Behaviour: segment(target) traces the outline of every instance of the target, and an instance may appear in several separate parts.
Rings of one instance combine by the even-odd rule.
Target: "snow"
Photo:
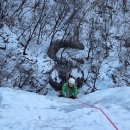
[[[95,109],[80,103],[77,101],[81,101],[85,103],[90,104],[102,109],[105,112],[118,128],[120,130],[129,130],[130,128],[130,100],[129,96],[130,92],[130,88],[128,87],[116,88],[112,88],[105,90],[95,92],[84,96],[81,94],[77,100],[55,97],[57,96],[44,96],[33,93],[27,92],[20,90],[14,90],[9,88],[0,88],[0,129],[3,130],[78,130],[82,130],[86,129],[91,130],[116,130],[112,125],[102,113],[97,109]]]
[[[88,10],[82,25],[79,39],[85,45],[85,49],[79,51],[72,49],[68,49],[66,53],[63,53],[63,57],[69,58],[70,54],[74,58],[80,58],[85,60],[85,64],[80,66],[84,73],[84,77],[88,80],[79,91],[79,101],[94,105],[97,107],[102,109],[110,118],[120,130],[130,130],[129,121],[130,123],[130,101],[129,97],[130,93],[129,87],[122,87],[123,86],[129,86],[129,67],[125,68],[124,61],[129,61],[129,49],[123,47],[124,42],[120,40],[116,39],[116,37],[125,38],[129,37],[129,12],[124,14],[120,8],[122,3],[115,1],[114,4],[107,2],[112,6],[116,13],[113,12],[113,23],[111,26],[108,18],[107,26],[104,28],[104,19],[100,15],[93,10],[89,13],[88,13],[90,6],[94,2],[94,1],[84,3],[84,9]],[[44,96],[19,90],[14,90],[7,88],[0,88],[0,130],[76,130],[83,129],[92,130],[115,130],[111,124],[102,113],[99,109],[91,108],[80,103],[76,100],[56,97],[59,92],[54,91],[48,83],[46,87],[48,90],[47,96]],[[35,71],[31,75],[35,80],[39,82],[38,87],[44,86],[44,81],[46,85],[49,76],[46,73],[52,69],[54,65],[54,61],[48,57],[46,53],[51,42],[51,35],[49,35],[54,26],[55,26],[54,17],[47,17],[49,16],[53,15],[53,11],[55,1],[51,0],[47,2],[48,8],[46,13],[49,15],[44,17],[47,23],[45,28],[45,34],[37,45],[35,37],[30,43],[26,51],[27,55],[22,55],[24,48],[21,44],[25,45],[28,35],[28,29],[24,32],[25,38],[19,37],[24,29],[27,28],[29,23],[33,23],[35,19],[31,20],[31,18],[35,17],[38,13],[31,12],[31,8],[35,5],[36,0],[31,1],[27,1],[26,5],[20,15],[23,15],[22,22],[17,21],[17,15],[14,21],[14,25],[11,25],[5,20],[4,26],[0,28],[0,48],[6,48],[0,50],[0,85],[15,88],[21,84],[21,79],[25,77],[23,70],[29,71],[31,69]],[[96,19],[95,22],[97,22],[97,30],[95,29],[93,34],[96,40],[99,41],[99,47],[95,49],[93,54],[90,53],[90,58],[94,58],[91,64],[100,67],[98,76],[95,85],[99,91],[88,95],[81,95],[89,92],[89,91],[93,85],[93,79],[94,75],[91,71],[91,65],[87,58],[89,50],[89,37],[92,19],[90,18]],[[69,18],[71,13],[69,13],[64,18],[63,22],[60,23],[54,38],[54,40],[63,38],[66,20]],[[110,48],[108,55],[106,57],[102,46],[104,42],[101,35],[101,34],[109,33],[108,39],[105,44]],[[9,17],[16,10],[20,0],[8,5]],[[76,78],[82,76],[81,72],[77,69],[73,69],[71,74]],[[57,77],[59,83],[60,82],[57,71],[55,69],[50,76],[54,79]],[[30,84],[23,86],[23,89],[30,90],[32,86]],[[98,30],[99,27],[105,29],[102,33]],[[57,54],[59,57],[63,49],[63,47]],[[54,11],[54,15],[58,16],[57,12]],[[83,10],[78,14],[82,16]],[[119,87],[123,88],[109,88],[112,87]],[[25,60],[25,63],[20,62]],[[115,83],[113,78],[113,77],[115,78]],[[51,15],[48,12],[52,13]],[[33,27],[29,29],[33,29]],[[35,33],[37,33],[38,29]]]

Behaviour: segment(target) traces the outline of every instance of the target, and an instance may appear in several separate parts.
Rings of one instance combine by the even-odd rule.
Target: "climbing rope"
[[[101,112],[107,119],[112,125],[116,130],[119,130],[117,127],[109,117],[102,109],[93,105],[88,104],[77,99],[74,101],[78,101],[77,102],[84,105],[88,107],[94,108],[100,111],[101,111]]]

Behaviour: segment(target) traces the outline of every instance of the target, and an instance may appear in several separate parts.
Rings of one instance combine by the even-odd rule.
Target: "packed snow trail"
[[[65,98],[61,98],[52,96],[44,96],[18,90],[14,90],[7,88],[0,88],[0,130],[86,130],[84,129],[93,130],[115,130],[111,124],[106,119],[106,117],[102,116],[98,111],[89,107],[82,105],[74,100]],[[129,118],[130,112],[130,100],[129,96],[130,92],[130,88],[124,88],[126,87],[122,88],[110,89],[104,91],[100,91],[84,96],[78,100],[81,100],[90,104],[94,104],[95,106],[103,108],[104,111],[109,114],[109,115],[114,122],[119,128],[119,130],[130,130],[130,116]]]

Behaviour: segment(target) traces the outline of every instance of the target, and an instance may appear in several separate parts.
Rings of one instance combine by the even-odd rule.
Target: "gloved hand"
[[[76,96],[71,97],[74,99],[75,99],[78,97]]]
[[[75,95],[73,95],[70,97],[68,98],[76,99],[78,97]]]

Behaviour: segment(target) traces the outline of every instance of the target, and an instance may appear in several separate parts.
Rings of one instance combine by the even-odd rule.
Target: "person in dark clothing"
[[[84,80],[81,76],[81,79],[79,76],[76,80],[77,87],[80,88],[81,88],[84,82]]]

